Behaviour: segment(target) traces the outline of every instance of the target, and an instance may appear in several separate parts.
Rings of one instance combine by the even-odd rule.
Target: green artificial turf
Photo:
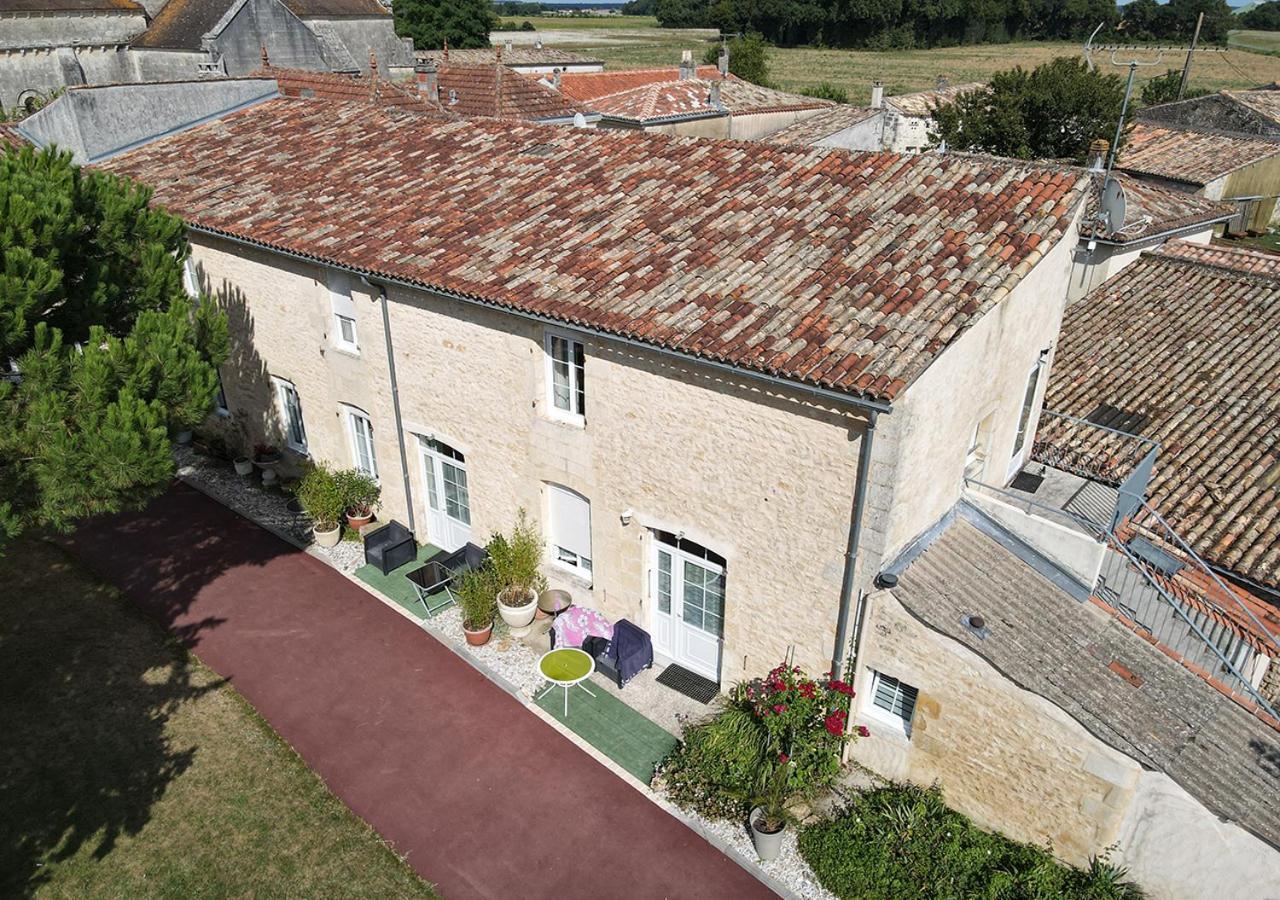
[[[438,552],[439,548],[428,544],[419,548],[417,560],[396,569],[385,575],[373,566],[365,565],[354,571],[356,577],[403,608],[420,618],[426,617],[426,609],[418,597],[414,587],[405,576]],[[433,604],[444,601],[444,596],[433,596],[432,600]]]
[[[652,778],[655,766],[671,752],[677,742],[675,737],[615,697],[598,684],[588,681],[587,685],[596,696],[590,696],[577,685],[569,689],[569,714],[564,716],[564,696],[562,688],[556,687],[542,694],[536,702],[539,706],[642,782],[648,784]]]

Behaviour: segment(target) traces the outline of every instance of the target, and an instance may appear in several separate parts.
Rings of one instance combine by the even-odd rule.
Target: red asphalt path
[[[176,486],[142,513],[103,519],[84,527],[69,541],[74,552],[182,638],[206,665],[228,679],[357,815],[369,822],[424,878],[436,884],[447,898],[741,898],[773,896],[762,884],[677,820],[658,808],[424,631],[315,558],[294,548],[185,485]]]

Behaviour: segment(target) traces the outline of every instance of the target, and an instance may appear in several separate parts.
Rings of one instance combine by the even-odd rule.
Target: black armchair
[[[417,559],[417,548],[413,533],[397,521],[392,521],[370,533],[365,540],[365,563],[373,566],[385,575],[391,571]]]

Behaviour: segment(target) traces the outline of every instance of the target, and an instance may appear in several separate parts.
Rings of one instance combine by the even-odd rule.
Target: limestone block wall
[[[883,110],[870,118],[823,139],[815,146],[865,151],[878,151],[883,149],[885,123]]]
[[[509,527],[519,506],[545,524],[548,484],[567,486],[590,500],[593,571],[591,583],[549,564],[553,583],[569,588],[577,600],[650,627],[652,527],[683,534],[726,558],[726,614],[721,676],[725,683],[768,669],[792,646],[799,664],[825,672],[832,650],[849,515],[863,422],[848,410],[820,407],[785,389],[776,390],[607,341],[586,340],[587,421],[584,428],[548,416],[542,324],[418,291],[391,288],[389,308],[405,427],[416,528],[429,541],[417,434],[444,441],[466,455],[474,539],[482,543],[492,531]],[[324,269],[197,235],[193,251],[205,286],[228,308],[236,350],[222,372],[235,426],[244,425],[251,439],[280,430],[270,392],[270,374],[288,378],[300,393],[311,455],[347,467],[354,459],[342,412],[344,403],[360,408],[372,419],[384,497],[381,515],[407,521],[379,306],[367,288],[355,284],[359,357],[334,349],[329,340],[330,304]]]
[[[924,626],[907,612],[889,591],[870,594],[855,686],[860,710],[854,721],[868,726],[872,735],[854,744],[853,758],[886,777],[923,784],[940,783],[948,803],[982,826],[1029,843],[1051,842],[1057,856],[1078,866],[1115,844],[1116,858],[1154,899],[1195,900],[1205,897],[1280,897],[1280,853],[1238,827],[1220,820],[1164,774],[1145,770],[1137,762],[1100,741],[1056,705],[1016,685],[967,647]],[[864,711],[873,669],[911,684],[920,690],[909,736]]]
[[[812,109],[751,113],[746,113],[730,116],[729,135],[732,139],[743,140],[755,140],[763,138],[797,122],[810,118],[822,112],[821,108]]]

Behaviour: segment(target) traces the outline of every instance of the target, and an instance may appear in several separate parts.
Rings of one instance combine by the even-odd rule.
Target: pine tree
[[[226,319],[206,297],[194,303],[183,288],[182,269],[189,250],[181,220],[150,206],[151,191],[132,182],[74,166],[66,154],[27,148],[0,155],[0,361],[11,369],[0,382],[0,543],[29,526],[71,530],[78,519],[142,504],[164,487],[174,471],[169,434],[198,424],[208,412],[217,389],[216,366],[227,357]]]

